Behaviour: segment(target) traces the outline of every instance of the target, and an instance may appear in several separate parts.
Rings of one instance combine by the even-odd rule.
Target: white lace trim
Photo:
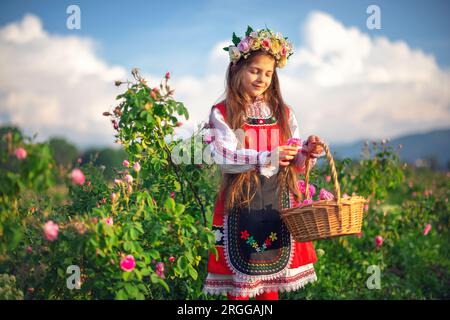
[[[262,293],[269,292],[288,292],[295,291],[310,283],[317,281],[317,277],[312,264],[310,264],[289,270],[290,278],[303,272],[308,272],[306,276],[302,277],[295,281],[289,282],[283,282],[271,284],[263,283],[253,288],[240,288],[236,285],[240,283],[244,284],[253,283],[234,275],[222,275],[209,273],[206,280],[206,283],[203,289],[203,293],[214,295],[226,294],[228,293],[235,296],[247,296],[251,298]],[[208,285],[208,280],[215,280],[227,282],[227,284],[219,285]],[[231,280],[232,284],[229,284]]]

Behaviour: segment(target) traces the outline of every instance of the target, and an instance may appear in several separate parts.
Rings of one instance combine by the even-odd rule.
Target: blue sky
[[[98,54],[111,64],[119,64],[129,68],[137,66],[148,72],[161,74],[168,68],[179,75],[202,73],[202,68],[195,68],[204,61],[202,55],[219,40],[230,39],[233,31],[242,35],[248,23],[256,28],[266,25],[295,40],[294,45],[301,45],[299,34],[300,24],[313,9],[331,14],[347,26],[355,26],[373,36],[384,35],[393,41],[401,39],[407,42],[411,48],[419,48],[434,55],[438,64],[447,68],[450,64],[450,20],[448,16],[450,9],[450,1],[443,0],[419,1],[408,1],[404,0],[386,1],[344,0],[340,1],[322,0],[297,1],[243,0],[138,1],[132,0],[108,1],[104,0],[86,1],[69,1],[51,0],[35,1],[16,0],[1,2],[0,25],[19,20],[26,13],[33,13],[41,18],[45,29],[51,33],[86,36],[94,38],[98,44]],[[380,6],[382,27],[380,30],[367,30],[366,25],[367,14],[366,9],[371,3]],[[72,4],[78,4],[81,10],[81,30],[67,30],[66,25],[67,14],[65,9]]]
[[[294,52],[286,67],[279,72],[283,97],[293,110],[300,125],[300,136],[319,135],[328,143],[352,142],[361,139],[380,139],[450,127],[450,18],[450,1],[356,0],[275,1],[271,0],[183,1],[61,1],[51,0],[35,1],[0,1],[0,125],[11,124],[19,126],[30,136],[36,133],[43,139],[53,136],[63,136],[83,147],[112,144],[114,133],[110,124],[101,114],[114,106],[121,89],[113,86],[114,80],[130,79],[130,69],[137,66],[148,81],[157,83],[170,70],[176,99],[185,103],[191,116],[180,129],[194,129],[199,122],[207,120],[210,108],[221,97],[228,58],[222,47],[231,43],[231,33],[243,34],[249,24],[256,29],[267,27],[288,37],[293,42]],[[69,30],[66,26],[67,6],[77,4],[81,11],[81,30]],[[381,11],[381,29],[369,30],[366,25],[368,5],[378,5]]]

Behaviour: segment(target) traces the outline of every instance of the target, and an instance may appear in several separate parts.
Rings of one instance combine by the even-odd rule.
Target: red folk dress
[[[219,254],[210,253],[208,263],[208,274],[205,280],[203,291],[208,294],[231,294],[235,296],[244,296],[253,297],[264,292],[283,291],[292,291],[301,288],[306,284],[317,280],[313,264],[317,261],[316,254],[312,242],[298,242],[292,239],[286,227],[279,217],[278,211],[281,205],[286,208],[298,205],[287,188],[283,189],[277,189],[276,174],[268,178],[261,175],[262,186],[251,205],[252,209],[238,211],[232,210],[225,215],[224,208],[225,190],[217,196],[215,205],[212,229],[216,236],[216,248]],[[243,130],[254,130],[257,141],[255,154],[244,155],[247,164],[251,157],[264,151],[269,151],[285,142],[278,138],[277,142],[271,136],[271,130],[279,130],[277,119],[273,117],[247,118]],[[220,111],[221,116],[226,119],[226,106],[224,101],[212,107]],[[217,143],[215,147],[217,152],[223,152],[224,157],[230,156]],[[242,155],[231,152],[230,154],[235,160]],[[300,172],[305,169],[300,165],[296,168]],[[288,108],[290,120],[294,116]],[[261,143],[260,139],[267,139],[267,143]],[[245,148],[249,148],[249,142],[246,138],[246,144]],[[282,201],[276,201],[280,195]],[[260,134],[261,129],[265,131]]]

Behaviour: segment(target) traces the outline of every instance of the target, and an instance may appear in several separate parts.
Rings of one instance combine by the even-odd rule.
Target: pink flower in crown
[[[47,240],[52,241],[56,240],[58,235],[59,229],[59,228],[58,224],[57,224],[50,220],[51,221],[46,222],[43,228],[45,237]]]
[[[77,185],[83,185],[85,182],[85,177],[83,173],[80,169],[76,168],[72,171],[71,175],[72,183],[76,184]]]
[[[261,42],[263,48],[268,49],[270,48],[270,39],[267,38],[263,40],[262,43]]]
[[[17,158],[17,159],[22,160],[26,158],[27,154],[26,150],[24,148],[20,147],[16,149],[15,154]]]
[[[135,268],[136,264],[135,259],[133,255],[127,255],[127,256],[123,258],[120,262],[120,265],[121,269],[127,272],[129,272],[133,270]]]
[[[250,46],[246,39],[242,39],[244,40],[241,40],[237,47],[241,52],[246,53],[250,50]]]
[[[319,193],[319,200],[332,200],[334,199],[334,195],[330,192],[325,189],[322,188]]]
[[[424,229],[423,234],[426,235],[428,234],[431,229],[431,224],[427,224]]]

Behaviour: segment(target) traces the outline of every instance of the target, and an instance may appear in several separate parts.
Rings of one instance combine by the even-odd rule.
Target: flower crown
[[[287,60],[293,53],[292,44],[287,41],[287,37],[285,38],[279,33],[275,33],[267,28],[255,31],[249,26],[248,27],[244,38],[238,38],[233,31],[233,36],[232,41],[234,45],[223,48],[224,50],[229,52],[230,60],[235,64],[242,56],[245,60],[250,55],[252,51],[261,50],[268,52],[275,58],[277,68],[283,68],[286,64]]]

